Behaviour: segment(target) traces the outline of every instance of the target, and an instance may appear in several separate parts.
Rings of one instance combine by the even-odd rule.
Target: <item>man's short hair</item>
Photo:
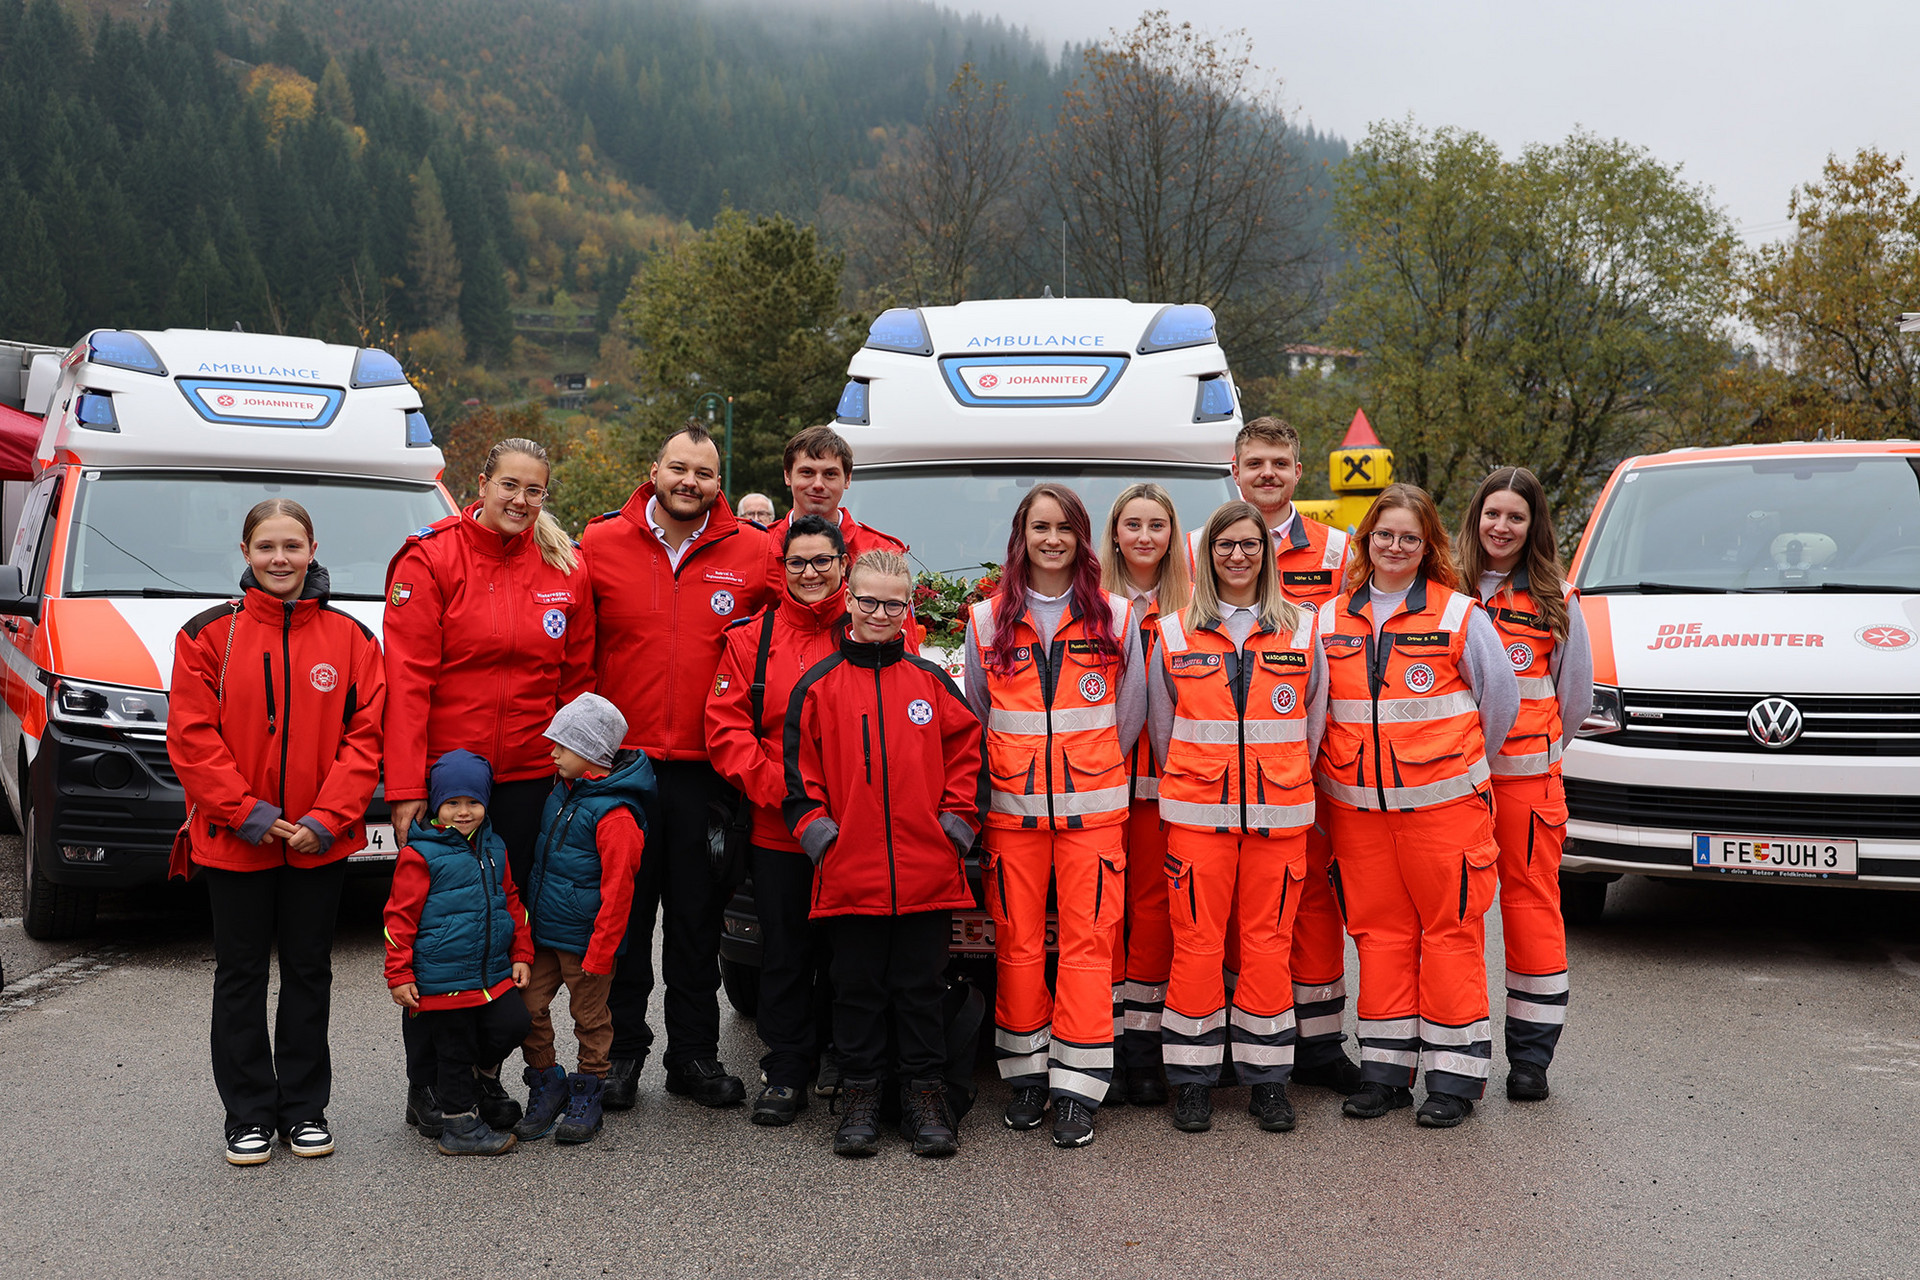
[[[1296,463],[1301,459],[1301,443],[1297,430],[1284,420],[1268,416],[1264,416],[1247,421],[1237,434],[1234,445],[1234,455],[1237,460],[1244,448],[1253,443],[1276,445],[1286,445],[1291,447]]]
[[[689,419],[679,428],[669,434],[661,443],[655,459],[656,464],[663,460],[667,448],[676,438],[685,437],[694,445],[713,444],[717,453],[719,448],[712,435],[701,422],[695,419]]]
[[[823,459],[837,458],[850,478],[853,468],[853,455],[849,442],[830,426],[821,425],[807,428],[797,433],[787,442],[783,457],[783,474],[791,473],[795,460],[804,455]]]

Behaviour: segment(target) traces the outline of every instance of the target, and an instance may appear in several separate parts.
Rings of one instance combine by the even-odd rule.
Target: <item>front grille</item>
[[[1571,818],[1632,827],[1652,827],[1696,832],[1749,831],[1763,835],[1801,835],[1838,838],[1920,839],[1920,796],[1834,795],[1756,791],[1738,792],[1617,784],[1567,777],[1564,784]]]
[[[1628,747],[1757,754],[1886,757],[1920,756],[1920,696],[1820,695],[1679,692],[1624,689],[1625,729],[1601,739],[1609,744]],[[1755,704],[1770,696],[1784,697],[1796,706],[1804,718],[1804,728],[1796,741],[1783,748],[1768,748],[1755,741],[1747,730],[1747,717]]]
[[[65,802],[57,810],[54,820],[54,840],[55,844],[107,848],[115,851],[135,853],[164,853],[170,848],[175,833],[185,816],[185,806],[160,823],[151,815],[137,816],[127,808],[108,801],[90,800],[83,802]]]
[[[124,740],[148,771],[159,781],[169,788],[178,789],[180,785],[168,755],[165,738],[149,738],[128,734]]]

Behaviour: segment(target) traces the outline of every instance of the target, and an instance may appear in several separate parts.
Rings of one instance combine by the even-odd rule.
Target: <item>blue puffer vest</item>
[[[483,822],[471,843],[456,830],[415,822],[407,840],[426,862],[431,882],[415,938],[413,967],[420,994],[429,995],[489,988],[510,976],[514,922],[510,918],[504,885],[507,857],[504,842]]]
[[[614,771],[604,779],[569,782],[557,778],[544,808],[539,842],[531,869],[526,897],[535,945],[581,956],[588,951],[600,905],[601,861],[595,836],[599,821],[618,806],[630,808],[643,834],[648,832],[647,807],[653,803],[656,788],[651,764],[645,755],[636,751],[616,757]],[[623,936],[618,955],[627,946]]]

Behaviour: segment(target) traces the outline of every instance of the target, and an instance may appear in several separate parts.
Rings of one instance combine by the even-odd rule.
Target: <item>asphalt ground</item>
[[[0,924],[8,980],[0,1006],[0,1276],[455,1276],[1410,1277],[1493,1276],[1910,1277],[1920,1271],[1920,896],[1791,887],[1627,881],[1615,888],[1605,922],[1572,936],[1573,1011],[1546,1103],[1509,1104],[1498,1087],[1459,1130],[1421,1130],[1406,1110],[1369,1123],[1343,1118],[1333,1094],[1294,1088],[1301,1126],[1289,1135],[1262,1134],[1245,1113],[1245,1089],[1219,1091],[1212,1133],[1179,1134],[1163,1110],[1105,1109],[1092,1147],[1056,1152],[1043,1130],[1017,1135],[998,1123],[1006,1092],[990,1077],[953,1161],[919,1161],[892,1139],[877,1159],[847,1163],[829,1154],[832,1119],[818,1102],[790,1129],[756,1130],[741,1109],[715,1113],[665,1094],[657,1059],[643,1072],[640,1104],[583,1148],[530,1143],[498,1160],[446,1159],[404,1125],[398,1016],[380,981],[379,886],[351,888],[341,918],[333,1012],[335,1157],[227,1167],[205,1045],[212,963],[203,901],[192,888],[109,899],[95,938],[48,949]],[[759,1050],[751,1022],[723,1012],[722,1059],[749,1078]],[[17,910],[18,840],[0,840],[0,914]]]

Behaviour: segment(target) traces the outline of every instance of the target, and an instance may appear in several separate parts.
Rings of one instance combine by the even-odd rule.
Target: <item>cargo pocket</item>
[[[1365,742],[1358,734],[1341,731],[1330,723],[1315,763],[1315,768],[1334,782],[1349,787],[1362,787],[1366,785],[1363,773]]]
[[[1167,878],[1170,913],[1177,917],[1183,917],[1183,924],[1197,928],[1197,892],[1194,885],[1194,874],[1191,862],[1179,858],[1170,851],[1164,857],[1164,870]]]
[[[1083,819],[1112,812],[1124,813],[1128,806],[1129,779],[1124,761],[1116,752],[1083,748],[1070,752],[1063,751],[1062,755],[1066,768],[1065,790],[1071,797],[1062,805],[1056,801],[1056,813]]]
[[[1537,877],[1557,879],[1568,819],[1568,811],[1563,792],[1532,808],[1530,817],[1525,864],[1529,873]]]
[[[1123,912],[1125,903],[1124,854],[1101,855],[1098,860],[1093,919],[1095,929],[1111,927]]]
[[[1293,832],[1312,827],[1315,817],[1313,784],[1310,777],[1302,777],[1298,764],[1286,759],[1263,759],[1259,761],[1255,797],[1260,809],[1258,814],[1249,808],[1249,826],[1264,830]]]
[[[1461,921],[1482,916],[1490,908],[1497,889],[1497,871],[1498,849],[1489,831],[1482,842],[1469,845],[1461,855],[1459,899],[1459,917]]]

